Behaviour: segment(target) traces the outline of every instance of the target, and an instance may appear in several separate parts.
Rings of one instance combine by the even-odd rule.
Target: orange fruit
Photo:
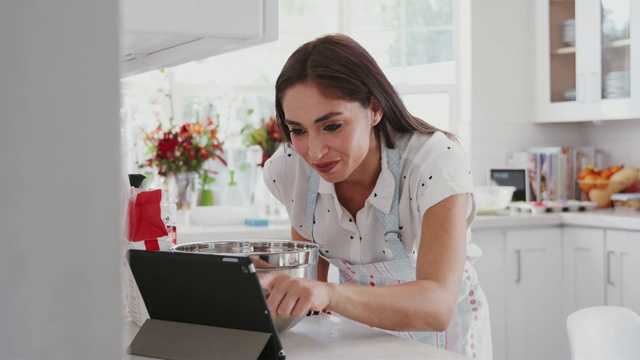
[[[579,172],[578,177],[579,180],[583,180],[587,177],[585,176],[591,175],[595,173],[595,170],[592,168],[588,167],[588,168],[583,169]]]
[[[596,186],[599,189],[603,189],[607,187],[608,185],[608,181],[611,175],[612,175],[610,171],[607,169],[605,169],[599,172],[597,181]]]
[[[590,190],[596,186],[596,181],[598,180],[598,176],[594,173],[593,173],[586,175],[582,181],[579,185],[580,189],[586,193],[590,192],[588,191]]]

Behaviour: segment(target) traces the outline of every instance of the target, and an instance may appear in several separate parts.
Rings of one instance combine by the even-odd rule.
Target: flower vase
[[[195,183],[198,178],[198,172],[178,172],[176,173],[167,173],[167,182],[170,202],[175,203],[178,211],[188,211],[196,204],[197,198],[197,184]]]

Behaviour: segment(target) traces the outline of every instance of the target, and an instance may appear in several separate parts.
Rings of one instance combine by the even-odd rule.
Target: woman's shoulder
[[[437,131],[430,134],[415,133],[402,136],[398,139],[398,147],[403,153],[406,159],[411,160],[419,164],[424,164],[425,162],[438,161],[445,159],[465,158],[466,156],[460,144],[453,138],[451,138],[441,131]]]

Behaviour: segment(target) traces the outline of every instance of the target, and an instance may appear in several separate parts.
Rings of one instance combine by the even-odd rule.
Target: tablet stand
[[[267,333],[195,324],[176,322],[153,319],[147,319],[133,340],[128,350],[130,354],[173,360],[222,359],[254,360],[258,358],[271,339],[272,335]]]

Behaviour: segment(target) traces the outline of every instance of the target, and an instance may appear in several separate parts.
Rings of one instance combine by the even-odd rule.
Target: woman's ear
[[[371,99],[370,103],[369,108],[371,111],[373,116],[372,119],[372,126],[374,126],[378,124],[384,114],[384,111],[376,97],[372,96]]]

